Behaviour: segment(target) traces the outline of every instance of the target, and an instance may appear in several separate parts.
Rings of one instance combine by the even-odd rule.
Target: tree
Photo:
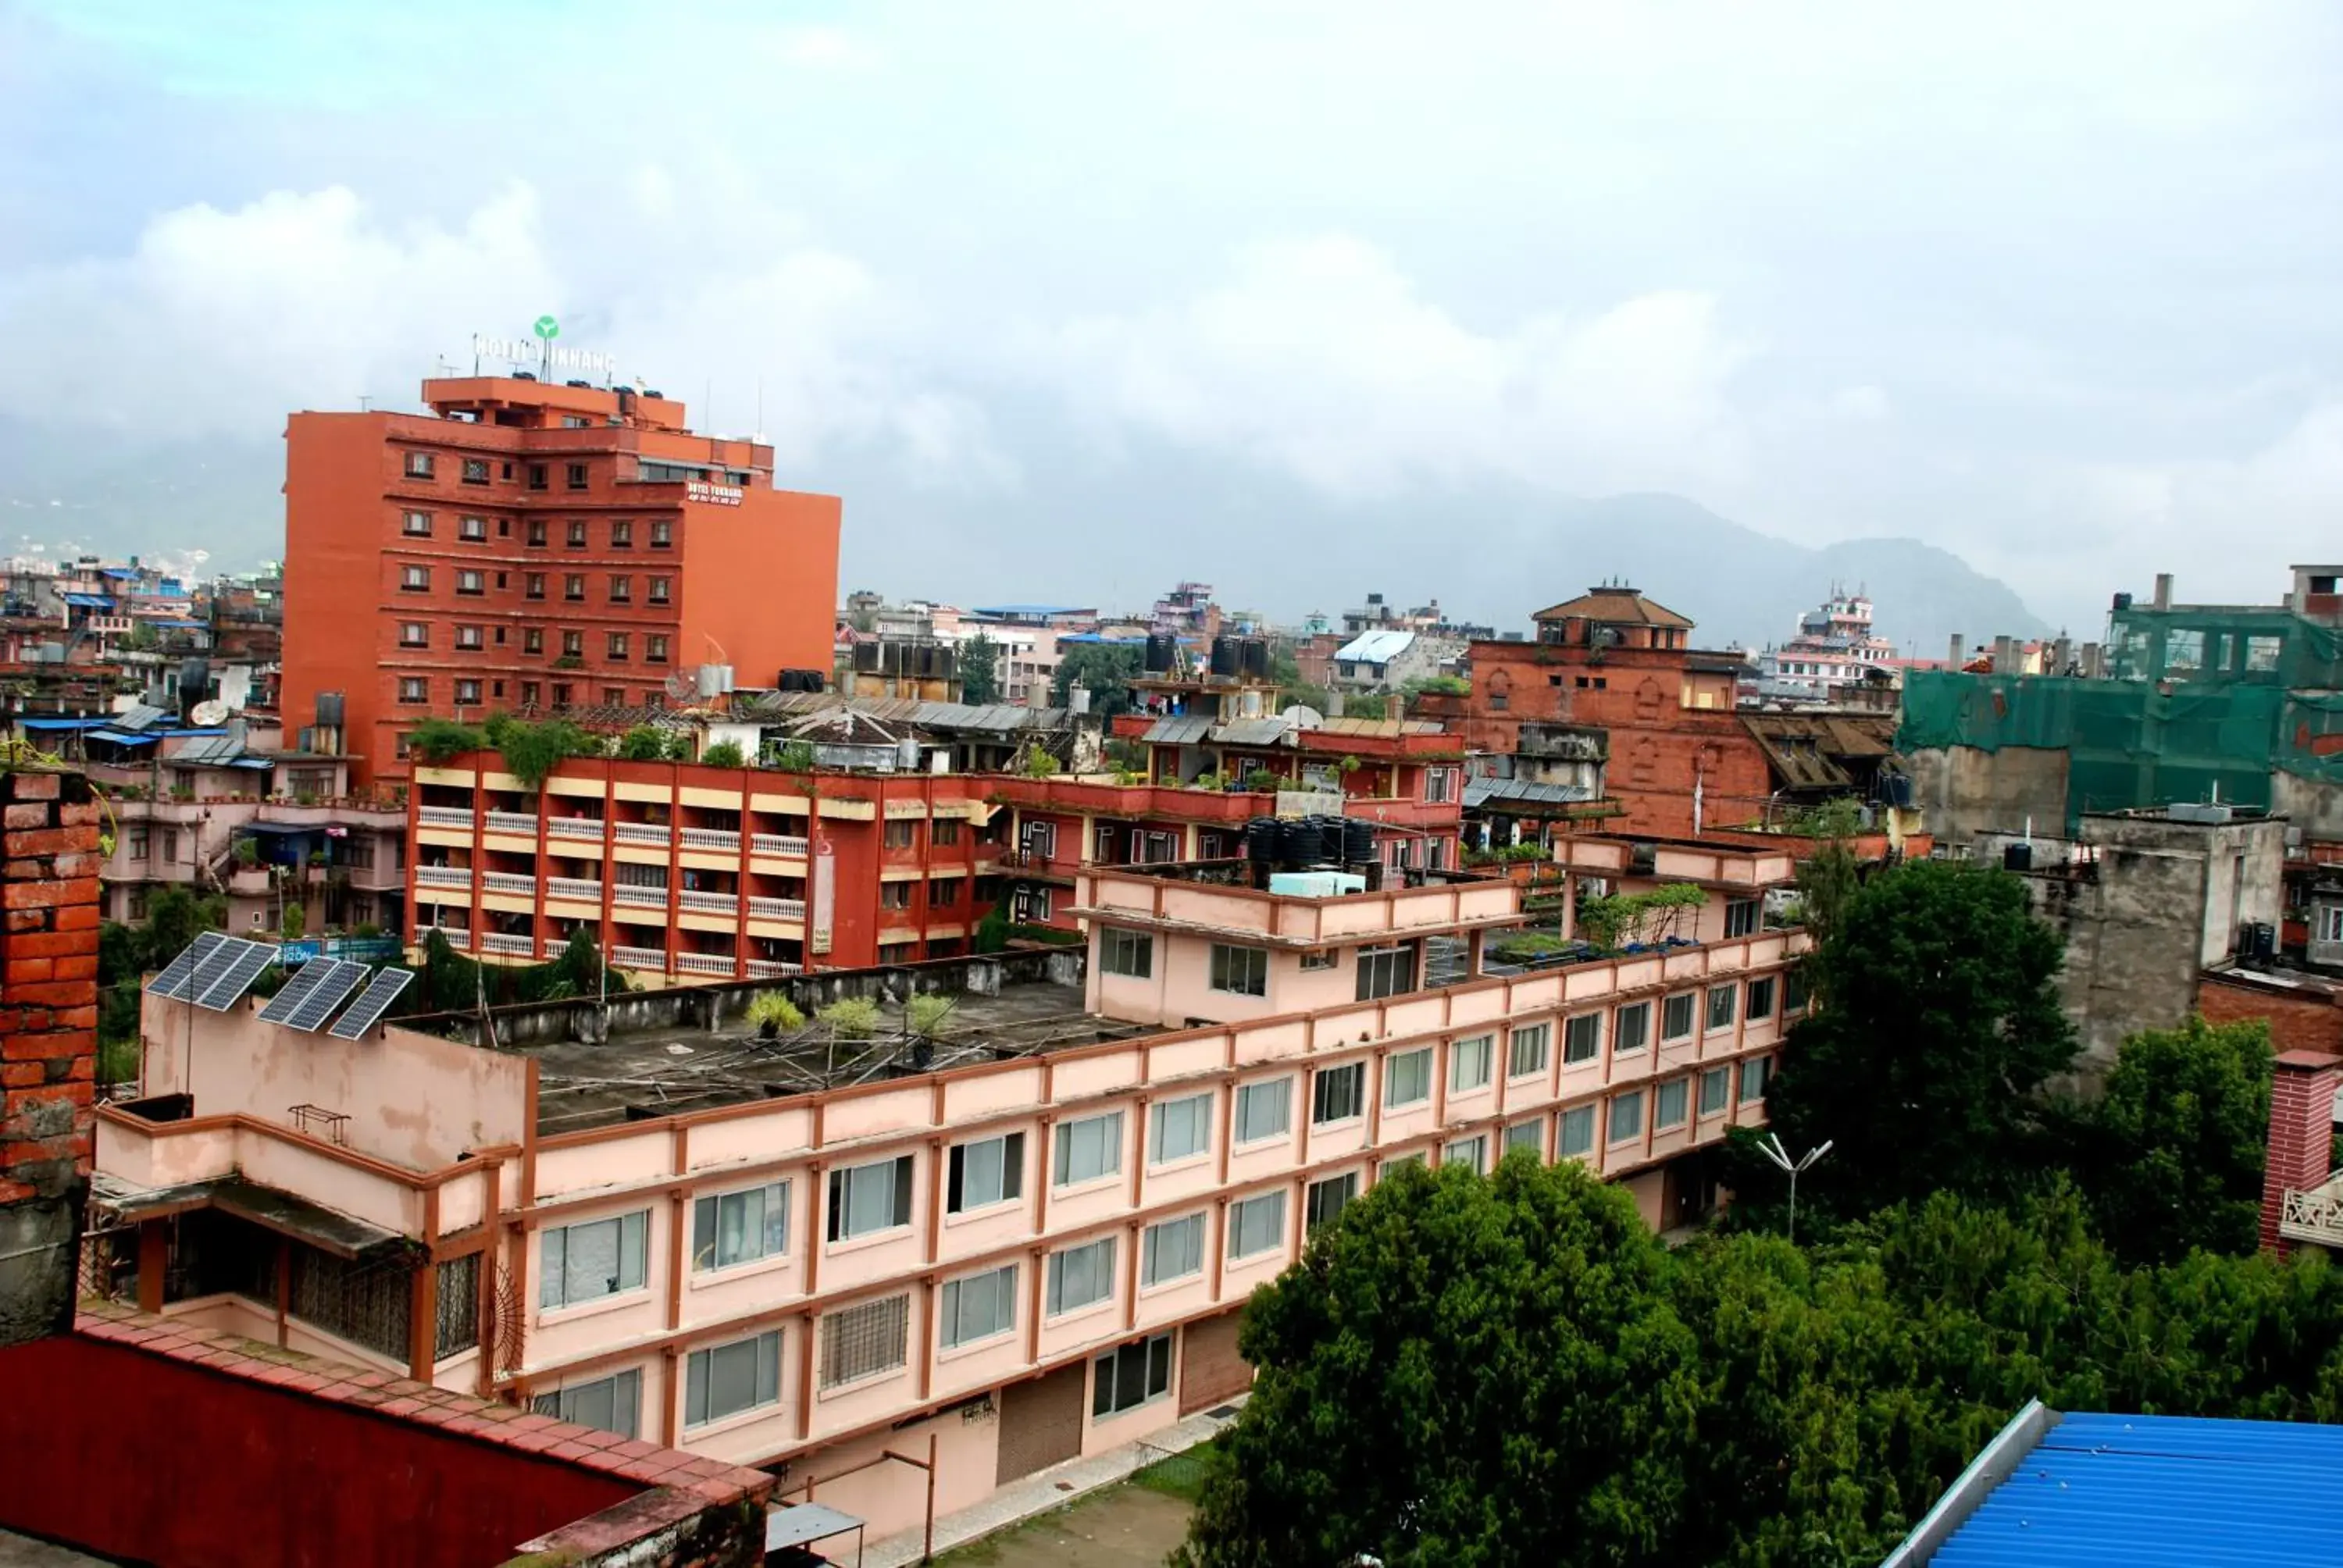
[[[1344,717],[1375,719],[1387,718],[1388,699],[1381,695],[1359,694],[1345,694],[1343,705]]]
[[[2120,1257],[2154,1263],[2177,1261],[2194,1248],[2231,1254],[2250,1253],[2257,1244],[2274,1060],[2267,1021],[2253,1019],[2217,1026],[2197,1017],[2177,1030],[2140,1031],[2124,1040],[2099,1099],[2072,1108],[2079,1143],[2075,1159],[2097,1231]]]
[[[960,645],[959,661],[963,701],[970,705],[992,704],[1001,700],[1001,685],[999,677],[1000,645],[980,630]]]
[[[734,740],[723,740],[709,746],[704,750],[699,759],[702,764],[709,767],[738,769],[746,766],[746,759],[742,748]]]
[[[429,765],[441,765],[458,756],[484,749],[488,739],[481,729],[443,718],[427,718],[419,722],[408,737],[409,752]]]
[[[1132,705],[1129,682],[1140,671],[1143,656],[1141,648],[1128,645],[1106,643],[1082,643],[1061,648],[1061,658],[1052,682],[1052,702],[1061,708],[1068,705],[1072,686],[1082,684],[1091,693],[1091,713],[1109,718],[1129,710]]]
[[[1806,1184],[1821,1209],[1845,1213],[1943,1189],[1968,1194],[2007,1193],[2039,1156],[2039,1089],[2072,1065],[2078,1047],[2055,989],[2063,944],[2050,927],[2032,917],[2021,881],[2000,869],[1919,860],[1875,879],[1848,900],[1839,926],[1807,961],[1831,1002],[1795,1025],[1767,1097],[1768,1121],[1794,1150],[1835,1141],[1827,1179]],[[1772,1191],[1763,1161],[1750,1161],[1735,1189]]]
[[[785,742],[777,749],[772,765],[779,770],[794,773],[811,773],[817,766],[818,755],[811,742],[798,739]]]
[[[489,737],[510,772],[528,790],[538,790],[556,767],[569,758],[593,754],[598,748],[582,729],[564,719],[528,722],[498,716],[490,721],[495,732]]]
[[[666,759],[668,754],[667,739],[660,730],[649,725],[638,725],[629,729],[619,738],[615,755],[621,759],[642,761],[658,761]]]

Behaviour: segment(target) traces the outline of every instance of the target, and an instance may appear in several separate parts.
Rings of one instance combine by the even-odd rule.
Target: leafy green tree
[[[481,729],[443,718],[431,718],[421,720],[408,736],[409,752],[429,765],[441,765],[458,756],[484,749],[488,739]]]
[[[1388,716],[1388,699],[1381,695],[1359,694],[1345,694],[1343,708],[1344,717],[1375,719],[1383,719]]]
[[[962,700],[971,706],[1001,702],[1000,658],[1001,645],[980,631],[960,644],[958,665],[962,689]]]
[[[1944,1190],[1979,1196],[2007,1192],[2026,1181],[2040,1153],[2039,1090],[2072,1065],[2078,1047],[2055,989],[2063,944],[2052,929],[2031,915],[2023,884],[2001,869],[1917,860],[1875,878],[1847,900],[1842,922],[1808,961],[1830,1002],[1795,1025],[1767,1097],[1768,1120],[1794,1150],[1833,1141],[1829,1167],[1801,1190],[1821,1211],[1844,1214]],[[1763,1161],[1746,1161],[1735,1173],[1736,1190],[1773,1191]]]
[[[775,752],[772,766],[779,770],[794,773],[811,773],[818,766],[818,756],[815,747],[809,742],[799,739],[784,742]]]
[[[563,719],[531,722],[504,719],[492,739],[508,769],[528,790],[541,789],[544,781],[561,762],[570,758],[594,754],[598,749],[594,739],[578,726]]]
[[[746,759],[742,749],[736,741],[723,740],[709,746],[702,752],[699,761],[704,765],[718,768],[740,768],[746,766]]]
[[[622,759],[643,761],[658,761],[666,759],[668,753],[667,737],[659,730],[649,725],[638,725],[628,729],[618,739],[615,756]]]
[[[1129,681],[1140,672],[1144,652],[1138,647],[1106,643],[1085,643],[1064,647],[1052,685],[1052,702],[1061,707],[1067,706],[1073,685],[1083,685],[1091,693],[1091,712],[1106,718],[1130,710],[1132,705]]]
[[[2178,1029],[2139,1032],[2125,1040],[2100,1097],[2072,1109],[2079,1141],[2075,1159],[2097,1231],[2121,1257],[2142,1261],[2172,1262],[2194,1249],[2243,1255],[2256,1249],[2274,1064],[2267,1021],[2253,1019],[2217,1026],[2197,1017]]]

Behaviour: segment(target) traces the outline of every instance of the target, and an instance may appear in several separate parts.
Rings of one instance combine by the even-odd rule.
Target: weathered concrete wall
[[[2343,840],[2343,787],[2312,780],[2281,770],[2271,775],[2271,809],[2274,814],[2281,814],[2308,839]]]
[[[1916,751],[1905,759],[1927,829],[1939,843],[1962,844],[1987,832],[2021,833],[2030,816],[2036,834],[2063,834],[2066,819],[2069,753],[2062,749],[2008,747],[1993,753],[1966,747]]]

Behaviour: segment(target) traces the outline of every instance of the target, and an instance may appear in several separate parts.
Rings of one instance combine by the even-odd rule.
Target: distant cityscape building
[[[1797,634],[1777,648],[1770,647],[1757,656],[1759,699],[1764,701],[1830,702],[1845,689],[1891,684],[1893,680],[1897,649],[1873,628],[1873,605],[1867,598],[1835,588],[1821,606],[1802,615]]]

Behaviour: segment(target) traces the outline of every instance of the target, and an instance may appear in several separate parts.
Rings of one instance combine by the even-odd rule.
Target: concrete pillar
[[[2277,1057],[2267,1141],[2266,1171],[2259,1228],[2259,1242],[2265,1249],[2289,1250],[2278,1231],[2287,1191],[2307,1191],[2321,1186],[2328,1178],[2334,1098],[2338,1084],[2343,1084],[2343,1058],[2312,1050],[2288,1050]]]
[[[2155,578],[2153,608],[2159,610],[2166,610],[2171,608],[2174,578],[2172,573],[2157,573]]]
[[[2012,673],[2017,667],[2015,638],[2007,634],[1995,637],[1992,656],[1992,670],[1997,674]]]
[[[1562,879],[1562,905],[1559,935],[1565,942],[1575,937],[1575,915],[1576,884],[1574,873],[1565,870]]]
[[[2072,657],[2073,646],[2070,638],[2062,637],[2056,639],[2052,646],[2052,666],[2046,673],[2061,676],[2067,674]]]
[[[1950,636],[1948,653],[1948,667],[1955,670],[1960,669],[1964,664],[1965,640],[1962,634],[1955,633]]]
[[[2103,651],[2100,645],[2091,642],[2083,644],[2079,662],[2080,674],[2085,678],[2096,679],[2104,678],[2105,670]]]

